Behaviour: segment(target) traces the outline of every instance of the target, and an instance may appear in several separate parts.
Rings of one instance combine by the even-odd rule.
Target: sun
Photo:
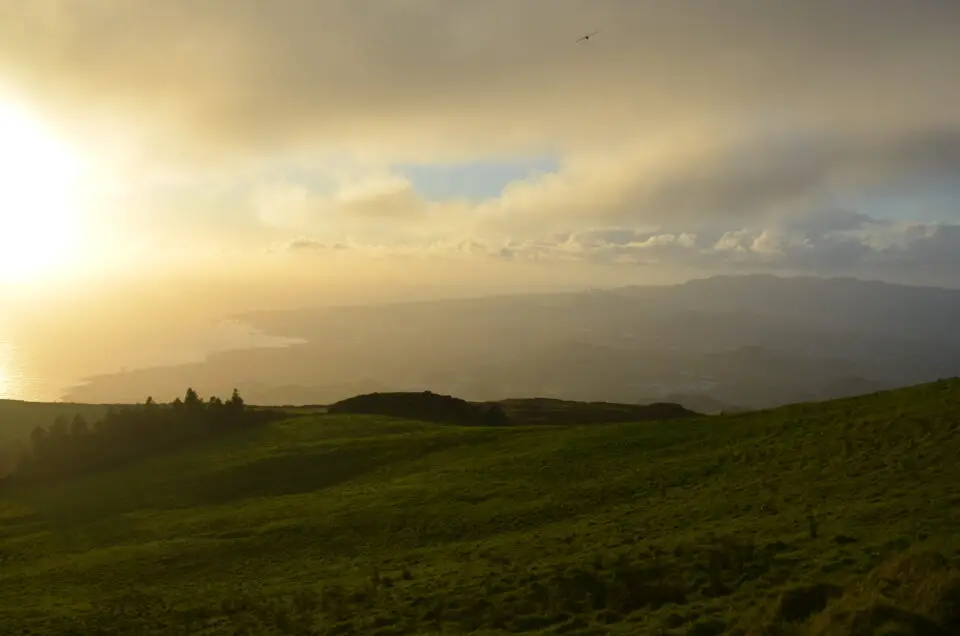
[[[0,101],[0,283],[31,283],[64,265],[75,236],[76,209],[74,193],[80,173],[80,165],[76,157],[53,135],[26,111],[12,102]]]

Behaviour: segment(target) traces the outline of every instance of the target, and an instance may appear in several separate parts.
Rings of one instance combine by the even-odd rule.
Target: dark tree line
[[[80,414],[71,420],[59,416],[50,427],[37,427],[31,434],[29,451],[22,456],[11,477],[18,480],[30,480],[75,475],[115,466],[134,459],[182,447],[194,441],[286,417],[282,412],[247,407],[237,391],[226,402],[215,396],[204,402],[193,389],[188,389],[183,399],[178,398],[171,404],[158,404],[150,397],[142,404],[109,410],[101,420],[90,423]]]

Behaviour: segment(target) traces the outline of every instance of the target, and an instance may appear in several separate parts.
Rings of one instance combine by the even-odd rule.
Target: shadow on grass
[[[289,452],[262,458],[207,475],[194,492],[193,499],[204,504],[220,504],[247,498],[294,495],[317,491],[339,485],[375,472],[395,463],[410,461],[465,445],[471,445],[483,440],[468,436],[438,436],[434,437],[393,438],[382,441],[345,444],[317,448],[311,452],[295,449]]]

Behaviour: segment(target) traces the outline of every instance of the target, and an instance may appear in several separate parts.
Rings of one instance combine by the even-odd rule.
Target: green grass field
[[[433,425],[374,416],[309,415],[255,429],[131,466],[69,481],[0,490],[0,622],[4,634],[579,634],[940,636],[960,632],[960,382],[948,381],[884,394],[747,414],[634,424],[486,428]]]

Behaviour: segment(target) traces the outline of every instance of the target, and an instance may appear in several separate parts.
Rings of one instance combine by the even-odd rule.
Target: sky
[[[84,298],[84,294],[151,293],[157,301],[189,297],[211,311],[308,304],[323,298],[380,298],[408,289],[483,290],[673,282],[710,274],[763,272],[858,276],[922,284],[954,285],[960,281],[960,89],[952,68],[960,56],[960,3],[950,0],[807,0],[803,2],[655,0],[274,0],[30,0],[0,0],[0,290],[7,298]]]

